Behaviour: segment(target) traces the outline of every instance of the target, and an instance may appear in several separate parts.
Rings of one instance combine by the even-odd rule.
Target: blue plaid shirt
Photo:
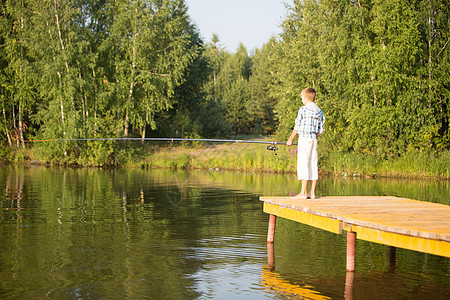
[[[325,117],[321,109],[314,103],[311,102],[304,106],[299,109],[297,117],[295,121],[295,125],[294,129],[298,130],[299,137],[310,138],[312,139],[316,137],[318,133],[322,134],[324,131]]]

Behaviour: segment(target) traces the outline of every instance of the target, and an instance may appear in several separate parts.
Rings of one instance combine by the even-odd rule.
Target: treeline
[[[7,0],[0,3],[0,101],[2,109],[1,144],[4,153],[15,148],[26,148],[25,141],[35,139],[157,136],[222,138],[238,134],[277,134],[281,140],[287,137],[301,102],[298,94],[306,86],[313,86],[318,92],[317,101],[325,113],[327,134],[323,136],[321,144],[331,150],[344,153],[372,154],[383,158],[401,155],[409,151],[443,151],[450,148],[449,119],[450,21],[448,1],[364,0],[293,1],[282,25],[283,33],[251,53],[242,45],[233,54],[223,49],[216,35],[206,44],[188,13],[184,0],[118,1]],[[84,143],[33,143],[45,159],[102,164],[111,163],[122,143]]]
[[[352,151],[363,154],[373,154],[383,158],[401,155],[408,151],[425,151],[450,149],[449,123],[450,117],[449,105],[450,91],[450,17],[448,0],[415,1],[411,0],[376,0],[338,1],[328,0],[318,1],[296,1],[283,25],[283,33],[276,51],[278,62],[275,72],[278,83],[271,92],[277,100],[276,110],[281,132],[286,131],[295,113],[298,92],[303,86],[311,85],[319,91],[318,102],[327,117],[327,132],[323,140],[328,148],[345,152]]]

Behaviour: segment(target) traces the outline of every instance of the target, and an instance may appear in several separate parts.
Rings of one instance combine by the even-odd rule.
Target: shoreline
[[[27,153],[17,153],[11,161],[6,163],[23,163],[32,165],[55,166],[61,166],[77,168],[127,168],[162,169],[209,170],[233,171],[251,173],[296,174],[296,156],[295,147],[280,146],[276,154],[272,151],[268,151],[265,146],[250,144],[217,144],[215,145],[203,145],[189,146],[183,145],[156,147],[145,147],[136,153],[124,159],[115,157],[115,164],[102,164],[49,160],[45,160],[39,157],[32,148],[23,150]],[[369,155],[363,156],[351,153],[338,153],[319,149],[319,175],[349,178],[405,178],[443,180],[450,180],[450,158],[446,158],[446,153],[431,158],[423,153],[416,153],[395,159],[387,160],[381,160]],[[440,175],[435,174],[439,171]]]

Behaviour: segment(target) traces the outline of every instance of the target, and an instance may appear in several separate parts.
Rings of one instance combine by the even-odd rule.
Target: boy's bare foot
[[[307,199],[307,195],[297,194],[295,197],[295,198],[302,199]]]

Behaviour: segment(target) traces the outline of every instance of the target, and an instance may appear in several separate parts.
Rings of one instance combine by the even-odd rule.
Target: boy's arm
[[[291,146],[293,143],[294,138],[295,138],[298,133],[298,130],[295,129],[294,128],[290,137],[286,143],[287,146]]]

